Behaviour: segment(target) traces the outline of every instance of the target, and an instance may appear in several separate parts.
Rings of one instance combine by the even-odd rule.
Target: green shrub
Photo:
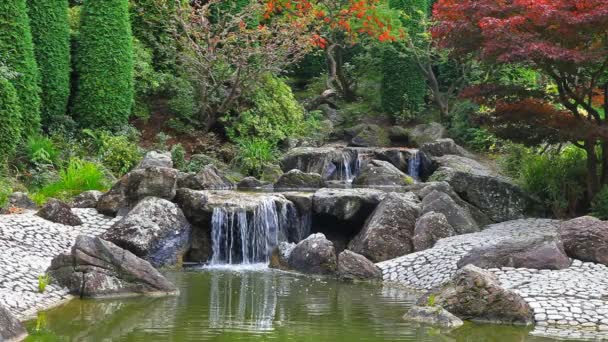
[[[0,208],[4,207],[7,204],[9,196],[11,195],[13,191],[11,182],[10,182],[6,179],[0,177]]]
[[[36,58],[40,70],[41,80],[41,117],[43,125],[47,127],[56,123],[55,118],[64,116],[67,110],[67,106],[70,89],[70,30],[68,18],[68,0],[28,0],[29,14]]]
[[[58,165],[60,152],[53,141],[48,137],[40,135],[32,135],[27,140],[25,146],[25,153],[29,162],[35,165]]]
[[[452,111],[452,115],[449,130],[450,135],[460,144],[478,151],[493,152],[497,152],[502,146],[504,142],[487,130],[474,123],[472,118],[479,110],[479,106],[469,101],[463,101],[455,104]]]
[[[38,287],[39,293],[44,293],[46,289],[46,288],[50,283],[51,279],[49,275],[47,274],[43,274],[45,275],[40,275],[38,278]]]
[[[184,170],[186,167],[186,162],[185,158],[186,156],[186,152],[184,148],[181,144],[180,145],[179,143],[172,146],[171,153],[173,164],[175,169]]]
[[[0,1],[0,61],[4,61],[9,68],[19,75],[10,81],[16,90],[21,108],[22,122],[22,135],[27,136],[38,132],[40,128],[40,102],[39,73],[34,55],[29,19],[27,15],[26,0]]]
[[[59,174],[60,178],[57,182],[47,185],[35,193],[32,197],[38,204],[42,204],[49,198],[55,198],[66,201],[70,200],[75,196],[85,191],[92,190],[97,190],[102,191],[107,190],[108,184],[102,168],[98,165],[92,162],[73,158],[69,162],[66,168],[61,170]]]
[[[591,214],[596,217],[602,220],[608,220],[608,186],[604,185],[601,190],[594,198],[591,204]]]
[[[104,1],[86,0],[83,5],[80,30],[76,57],[77,85],[76,95],[73,105],[73,116],[77,118],[80,126],[94,128],[115,128],[126,124],[130,114],[134,95],[133,84],[134,71],[133,52],[133,47],[128,9],[128,0],[108,0]]]
[[[9,81],[0,75],[0,163],[3,163],[5,160],[13,155],[19,141],[21,129],[21,109],[19,105],[19,100],[15,89]]]
[[[247,174],[259,177],[266,166],[273,163],[276,159],[277,152],[274,145],[268,140],[257,138],[251,139],[238,140],[238,153],[235,162],[240,166],[242,171]]]
[[[101,146],[99,152],[102,163],[117,176],[121,176],[125,174],[138,164],[141,158],[141,154],[136,144],[125,136],[114,136],[104,132],[101,137]]]
[[[156,72],[153,67],[152,56],[151,50],[147,48],[138,40],[134,39],[133,43],[134,51],[134,90],[135,94],[134,105],[132,109],[132,114],[137,117],[142,118],[148,118],[150,114],[149,102],[151,102],[151,98],[159,91],[164,81],[164,75]]]

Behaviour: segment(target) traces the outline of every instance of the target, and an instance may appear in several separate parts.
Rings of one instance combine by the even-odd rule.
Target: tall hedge
[[[129,9],[128,0],[85,0],[82,9],[81,24],[75,63],[77,75],[76,96],[73,103],[73,115],[77,120],[80,126],[91,128],[115,128],[127,123],[131,110],[134,95],[133,84],[134,71],[132,38],[129,17]]]
[[[18,76],[10,80],[16,90],[22,112],[22,133],[26,136],[38,132],[40,127],[40,93],[38,68],[35,60],[29,19],[27,13],[26,0],[2,0],[0,4],[0,62],[4,62],[10,70],[18,73]]]
[[[68,0],[28,0],[29,12],[35,53],[41,76],[41,117],[44,128],[53,124],[53,119],[65,115],[70,91],[70,34],[68,18]]]
[[[22,125],[21,124],[21,109],[19,105],[19,101],[16,90],[10,82],[0,75],[0,163],[2,163],[4,159],[10,156],[14,153],[21,134]]]
[[[403,111],[407,111],[414,114],[423,106],[426,92],[426,79],[412,58],[405,58],[399,55],[404,51],[399,51],[397,47],[393,46],[386,46],[383,51],[382,63],[381,65],[383,78],[381,86],[381,94],[382,106],[385,111],[389,113],[397,114]],[[389,4],[392,8],[400,10],[409,15],[413,19],[405,19],[403,23],[409,32],[414,35],[421,30],[420,26],[415,18],[418,17],[417,11],[421,11],[424,15],[428,15],[430,7],[429,0],[390,0]]]

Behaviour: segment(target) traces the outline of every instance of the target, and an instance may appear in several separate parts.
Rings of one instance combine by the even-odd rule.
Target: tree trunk
[[[340,47],[336,44],[331,44],[325,51],[329,74],[327,82],[328,88],[335,90],[345,101],[350,102],[354,101],[356,97],[343,71],[343,65]]]
[[[337,80],[340,84],[340,88],[342,91],[342,96],[344,100],[348,102],[352,102],[356,100],[356,95],[347,77],[344,73],[343,64],[344,66],[342,50],[339,46],[336,52],[336,59],[337,65],[336,72]]]
[[[595,149],[596,147],[596,140],[586,140],[584,146],[587,153],[587,193],[590,201],[599,191],[600,187],[600,180],[598,174],[598,160]]]

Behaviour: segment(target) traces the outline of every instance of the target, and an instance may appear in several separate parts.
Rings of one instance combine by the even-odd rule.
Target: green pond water
[[[328,279],[319,279],[269,270],[218,270],[169,272],[165,275],[180,288],[181,295],[177,297],[154,298],[144,297],[114,300],[74,300],[62,306],[39,315],[38,320],[26,323],[31,334],[28,341],[214,341],[304,341],[317,342],[360,341],[486,341],[514,342],[529,341],[550,341],[549,339],[530,336],[528,328],[467,323],[464,327],[450,332],[405,323],[400,318],[416,299],[416,295],[397,288],[374,284],[347,284]]]

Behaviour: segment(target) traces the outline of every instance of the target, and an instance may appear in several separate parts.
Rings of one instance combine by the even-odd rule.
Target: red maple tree
[[[436,24],[432,30],[433,37],[440,47],[451,49],[453,56],[468,58],[472,57],[491,64],[513,63],[534,69],[546,77],[553,86],[546,90],[533,92],[528,89],[506,89],[493,85],[484,85],[467,91],[473,98],[492,104],[496,111],[487,120],[497,133],[509,138],[530,142],[547,141],[569,141],[587,152],[588,180],[588,195],[593,196],[603,184],[608,184],[608,124],[605,113],[608,113],[608,103],[597,98],[608,91],[599,91],[608,81],[608,1],[604,0],[439,0],[434,7],[433,14]],[[598,158],[597,149],[602,151]]]

